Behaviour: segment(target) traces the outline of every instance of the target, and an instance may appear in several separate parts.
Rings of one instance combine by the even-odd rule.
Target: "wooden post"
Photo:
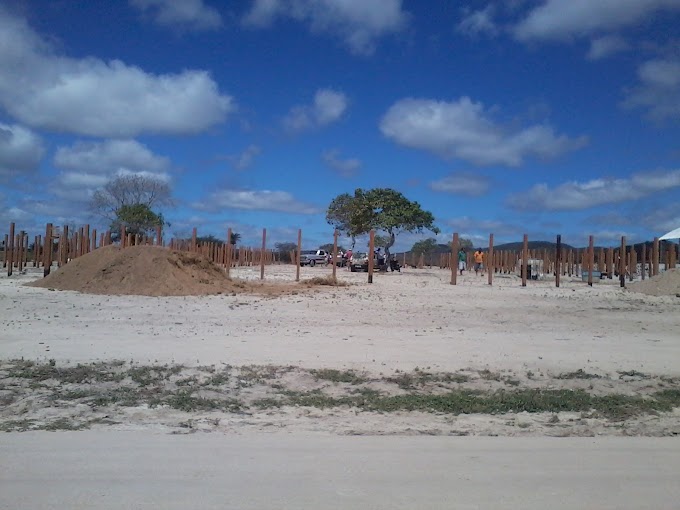
[[[4,242],[3,246],[4,250],[3,255],[3,268],[7,268],[8,255],[9,243],[7,234],[5,234],[4,238]]]
[[[260,277],[262,281],[264,279],[265,265],[265,261],[266,239],[266,229],[263,229],[262,240],[262,247],[260,255]]]
[[[6,252],[8,276],[12,276],[13,270],[14,243],[15,231],[15,222],[10,223],[10,227],[8,239],[10,241],[5,245]]]
[[[593,279],[594,257],[594,238],[591,234],[589,237],[589,246],[587,255],[588,279],[588,284],[591,288],[593,284]]]
[[[494,268],[494,259],[493,234],[489,234],[489,250],[487,256],[487,263],[488,281],[488,285],[492,285],[493,276]]]
[[[156,230],[156,245],[159,246],[163,246],[162,233],[162,227],[161,225],[157,225]]]
[[[676,245],[671,242],[669,244],[670,259],[669,264],[669,268],[667,269],[675,269],[677,260],[676,249]]]
[[[655,276],[659,274],[659,241],[658,237],[655,237],[653,242],[652,257],[652,262],[651,260],[652,268],[652,276]]]
[[[560,286],[561,264],[561,250],[562,252],[561,243],[561,235],[557,235],[556,242],[555,265],[555,277],[556,287],[559,288]]]
[[[20,274],[23,269],[23,257],[24,231],[20,231],[17,235],[17,268]]]
[[[523,240],[522,266],[521,268],[522,286],[526,288],[527,282],[527,278],[528,256],[528,235],[524,233]]]
[[[454,232],[452,242],[452,253],[451,276],[451,280],[450,285],[457,285],[458,263],[459,239],[459,234]]]
[[[301,254],[302,232],[300,228],[298,231],[297,248],[295,260],[296,266],[296,282],[300,282],[300,268]]]
[[[231,236],[232,238],[232,229],[228,228],[227,234],[226,251],[226,274],[229,278],[232,261],[233,256],[232,251]]]
[[[44,255],[44,277],[49,276],[52,262],[52,232],[53,226],[50,222],[46,226],[45,244]]]
[[[629,264],[630,272],[630,281],[633,281],[634,277],[637,273],[637,254],[635,249],[635,245],[633,244],[631,248],[630,255],[630,266]]]
[[[92,230],[91,238],[90,251],[92,251],[96,250],[97,246],[97,230],[95,229]]]
[[[645,241],[642,245],[641,260],[641,279],[645,281],[646,265],[647,262],[646,259],[647,252],[646,247],[646,243]]]
[[[338,233],[337,229],[335,230],[334,231],[334,241],[332,257],[332,277],[335,282],[336,279],[337,257],[337,249]]]
[[[195,226],[192,231],[191,250],[194,254],[197,250],[197,229]],[[228,240],[231,241],[231,239]]]
[[[84,231],[84,236],[83,255],[89,253],[90,249],[90,225],[86,223]]]
[[[369,232],[369,242],[368,265],[368,283],[371,284],[373,283],[374,259],[374,241],[375,233],[373,229]]]
[[[626,239],[623,235],[621,239],[620,256],[620,265],[619,274],[620,286],[625,287],[626,262]]]

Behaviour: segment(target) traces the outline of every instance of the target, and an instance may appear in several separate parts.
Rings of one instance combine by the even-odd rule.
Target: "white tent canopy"
[[[658,239],[663,240],[667,240],[680,239],[680,228],[677,228],[667,233]]]

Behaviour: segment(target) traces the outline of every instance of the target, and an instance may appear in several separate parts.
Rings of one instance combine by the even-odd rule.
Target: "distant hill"
[[[528,249],[533,250],[542,250],[546,249],[551,250],[556,250],[556,243],[547,241],[528,241]],[[523,242],[513,242],[511,243],[507,243],[494,246],[494,250],[519,251],[523,249]],[[562,249],[574,249],[576,248],[566,243],[562,243]],[[488,246],[484,249],[488,250]]]

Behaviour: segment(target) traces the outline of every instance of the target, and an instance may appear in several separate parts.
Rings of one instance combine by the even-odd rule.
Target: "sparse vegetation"
[[[361,384],[367,382],[368,379],[357,374],[351,370],[342,371],[333,369],[320,369],[318,370],[310,370],[311,374],[318,379],[330,381],[338,383]]]
[[[564,380],[575,379],[599,379],[603,377],[601,375],[595,374],[585,372],[583,369],[579,369],[573,372],[562,373],[555,377],[558,379]]]

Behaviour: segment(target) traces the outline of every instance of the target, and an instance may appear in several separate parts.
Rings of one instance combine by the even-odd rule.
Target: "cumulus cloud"
[[[604,31],[614,30],[638,23],[642,19],[647,18],[660,11],[669,10],[680,10],[680,2],[676,0],[586,0],[547,0],[534,8],[528,14],[514,29],[515,36],[521,40],[530,40],[534,39],[553,40],[567,39],[576,36],[585,36]]]
[[[320,89],[315,93],[314,102],[310,105],[302,105],[294,106],[287,115],[283,118],[283,125],[285,130],[292,133],[322,127],[332,123],[340,119],[346,110],[348,105],[348,100],[344,93],[328,89]]]
[[[59,197],[77,199],[84,201],[88,200],[96,189],[101,187],[114,177],[124,175],[138,175],[150,177],[167,182],[171,179],[168,171],[170,167],[170,159],[152,153],[145,145],[133,140],[108,140],[101,142],[77,142],[72,146],[58,148],[54,157],[54,166],[62,170],[58,176],[52,192]]]
[[[226,157],[234,169],[242,171],[252,166],[256,157],[262,152],[259,146],[252,144],[251,143],[244,151],[237,155],[233,156]]]
[[[583,182],[567,182],[551,189],[547,184],[537,184],[527,192],[514,194],[509,197],[508,204],[512,208],[520,210],[548,210],[559,211],[580,210],[608,204],[613,204],[636,200],[646,197],[658,192],[680,187],[680,170],[658,171],[634,174],[629,178],[601,178]]]
[[[9,125],[0,123],[0,182],[19,176],[34,172],[38,167],[44,155],[45,150],[42,139],[30,130],[15,124]]]
[[[232,98],[219,92],[218,87],[207,72],[198,70],[186,70],[176,74],[155,75],[117,60],[106,62],[96,58],[76,59],[57,55],[48,44],[22,20],[9,14],[0,7],[0,68],[13,71],[0,73],[0,106],[15,118],[28,125],[57,132],[67,132],[91,136],[122,138],[144,133],[175,134],[197,133],[225,120],[226,116],[236,109]]]
[[[612,55],[626,50],[630,48],[629,44],[622,37],[614,35],[600,37],[592,40],[590,48],[586,58],[590,60],[599,60]]]
[[[643,63],[638,69],[639,85],[627,91],[627,95],[622,104],[627,108],[642,108],[647,110],[650,118],[657,120],[662,120],[668,118],[680,118],[680,59],[655,59]]]
[[[244,25],[255,28],[263,28],[271,26],[278,18],[290,18],[306,24],[312,33],[326,33],[340,39],[353,54],[368,55],[374,52],[379,38],[401,30],[407,25],[408,14],[402,10],[402,0],[254,0],[251,7],[242,19]]]
[[[361,161],[356,158],[349,158],[343,159],[337,149],[333,149],[323,152],[322,157],[324,163],[342,177],[346,177],[348,178],[354,176],[361,167]]]
[[[438,180],[429,183],[429,187],[434,191],[477,197],[486,194],[490,186],[490,180],[488,177],[472,173],[465,173],[461,172],[450,175]]]
[[[476,11],[464,10],[464,15],[456,28],[458,32],[471,37],[475,37],[483,34],[494,36],[498,33],[498,29],[493,19],[493,5],[489,4],[486,8]]]
[[[296,199],[291,193],[284,191],[258,190],[232,190],[224,189],[212,193],[202,202],[193,204],[194,208],[199,210],[214,211],[222,209],[236,209],[256,211],[267,211],[300,214],[316,214],[320,212],[319,208],[302,202]]]
[[[520,166],[526,156],[549,158],[581,147],[587,143],[586,137],[570,138],[565,135],[556,135],[552,127],[545,124],[531,125],[521,129],[505,127],[494,122],[482,103],[476,103],[467,97],[463,97],[453,102],[409,98],[400,100],[390,107],[379,124],[383,135],[402,145],[431,152],[445,158],[455,157],[480,165],[495,165]]]
[[[154,21],[159,25],[164,26],[197,31],[212,30],[220,28],[222,21],[220,14],[217,10],[204,4],[203,0],[129,0],[130,5],[146,14],[151,15]]]

